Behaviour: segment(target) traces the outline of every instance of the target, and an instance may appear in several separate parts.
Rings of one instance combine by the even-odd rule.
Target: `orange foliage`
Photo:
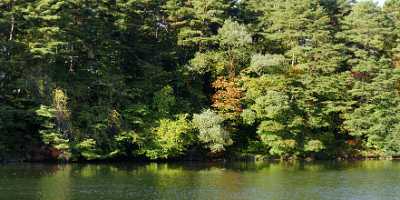
[[[243,92],[242,91],[236,84],[234,79],[232,79],[228,80],[223,77],[218,77],[217,80],[212,83],[212,85],[215,90],[216,91],[212,97],[213,107],[222,112],[228,114],[232,114],[235,116],[239,115],[242,110],[240,100],[243,96]]]
[[[347,144],[351,146],[354,146],[359,144],[359,141],[358,140],[350,139],[346,141]]]
[[[353,77],[357,79],[363,79],[368,78],[369,75],[368,72],[359,72],[353,71],[351,72],[352,76]]]
[[[52,147],[51,148],[50,146],[49,151],[51,158],[55,159],[59,158],[59,157],[62,153],[62,151]]]

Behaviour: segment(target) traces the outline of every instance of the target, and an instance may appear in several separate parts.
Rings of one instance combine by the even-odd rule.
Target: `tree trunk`
[[[11,16],[11,24],[10,22],[11,26],[10,25],[9,39],[10,41],[13,40],[14,29],[15,25],[15,18],[13,13]],[[10,11],[11,13],[13,8],[14,2],[14,1],[11,1],[10,4]]]

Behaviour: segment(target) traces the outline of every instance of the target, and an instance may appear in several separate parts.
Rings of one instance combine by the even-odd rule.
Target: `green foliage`
[[[242,48],[247,46],[251,44],[252,40],[251,36],[248,32],[247,28],[237,22],[227,19],[224,23],[222,27],[218,30],[218,36],[220,45],[224,48],[231,49],[238,48]]]
[[[176,101],[176,97],[175,99],[173,88],[170,86],[168,85],[156,93],[153,101],[155,102],[153,103],[156,109],[160,114],[165,116],[166,115],[170,114],[173,110],[174,105],[175,107]]]
[[[243,122],[246,124],[251,125],[255,123],[256,119],[256,113],[253,111],[249,109],[245,109],[241,114],[242,119],[243,117]]]
[[[67,160],[132,159],[136,158],[163,159],[178,158],[201,151],[210,151],[212,156],[221,156],[224,151],[242,151],[284,158],[295,157],[349,157],[360,151],[366,155],[395,156],[400,154],[400,95],[400,44],[400,0],[386,0],[383,8],[372,1],[330,0],[239,0],[158,0],[110,1],[65,0],[61,1],[37,0],[21,1],[0,1],[0,101],[0,160],[10,158],[32,159],[50,155]]]
[[[223,0],[192,0],[188,1],[184,0],[168,0],[164,7],[168,15],[168,19],[172,27],[177,29],[177,42],[179,45],[193,47],[197,46],[201,49],[211,45],[216,40],[212,36],[215,31],[222,25],[227,16],[227,12],[229,8],[229,1]]]
[[[84,158],[88,160],[92,160],[95,159],[100,158],[100,154],[99,156],[96,152],[96,141],[93,139],[84,139],[83,141],[79,142],[76,146],[76,147],[80,153]]]
[[[259,76],[270,73],[274,73],[287,70],[288,69],[284,69],[284,64],[285,60],[284,56],[280,55],[274,55],[266,54],[268,55],[256,54],[252,56],[251,61],[250,67],[246,70],[249,72],[254,73]]]
[[[399,113],[399,95],[397,90],[392,90],[392,88],[397,88],[400,78],[398,69],[393,69],[386,67],[386,69],[382,67],[378,73],[374,74],[368,82],[361,80],[356,80],[354,88],[350,91],[353,96],[358,99],[362,99],[362,101],[356,104],[354,109],[350,112],[346,114],[346,120],[344,124],[350,135],[357,137],[366,137],[365,145],[367,149],[372,149],[385,152],[388,155],[398,155],[400,151],[396,141],[398,141]]]
[[[354,5],[351,13],[343,19],[342,24],[343,30],[337,34],[338,38],[344,41],[352,55],[348,61],[350,65],[358,65],[362,59],[363,61],[370,60],[379,60],[381,54],[393,47],[393,33],[389,25],[390,22],[377,4],[371,1],[362,1]]]
[[[43,118],[43,121],[41,125],[43,129],[39,131],[42,141],[46,144],[50,146],[55,148],[57,150],[61,151],[61,154],[58,155],[58,159],[64,159],[68,160],[71,156],[71,154],[70,149],[71,151],[70,141],[57,126],[56,123],[57,121],[56,116],[57,110],[47,106],[41,105],[40,107],[36,112],[37,115]]]
[[[264,144],[268,144],[270,147],[269,152],[271,155],[278,156],[285,158],[293,155],[295,151],[296,146],[298,145],[295,140],[291,139],[284,139],[278,136],[274,135],[264,135],[266,136],[262,136],[261,139]]]
[[[137,144],[141,142],[141,140],[140,136],[136,133],[132,131],[122,131],[124,132],[120,132],[119,134],[115,136],[115,141],[118,143],[122,145],[126,144],[131,145]]]
[[[223,25],[218,31],[218,34],[213,38],[216,38],[215,44],[218,45],[218,48],[212,51],[201,52],[196,52],[193,59],[190,62],[190,66],[189,66],[191,70],[200,74],[203,74],[207,72],[211,72],[215,77],[222,75],[228,75],[232,77],[238,72],[247,61],[249,56],[249,51],[252,40],[251,36],[248,32],[247,28],[237,22],[230,20],[226,20]]]
[[[232,145],[232,140],[228,131],[224,129],[223,124],[223,118],[211,110],[205,110],[199,114],[194,114],[192,123],[194,127],[198,130],[198,137],[200,142],[202,143],[213,152],[217,152],[224,151],[226,146]]]
[[[325,147],[323,143],[319,140],[310,140],[310,142],[309,140],[305,146],[305,151],[312,152],[319,152],[324,149],[325,149]]]
[[[166,119],[162,119],[159,121],[159,125],[152,130],[154,135],[153,141],[149,144],[152,144],[145,151],[146,156],[152,159],[157,159],[162,158],[164,159],[176,157],[183,155],[187,149],[187,148],[193,141],[193,136],[191,130],[190,124],[185,115],[179,115],[176,120]]]

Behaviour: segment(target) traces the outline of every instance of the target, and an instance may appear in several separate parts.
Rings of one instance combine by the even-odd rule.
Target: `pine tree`
[[[394,40],[397,45],[392,50],[392,62],[396,68],[400,67],[400,43],[399,45],[400,39],[400,1],[396,0],[389,0],[385,2],[384,8],[384,12],[391,22],[391,24],[393,27],[392,31],[394,32],[395,36],[395,40]]]
[[[27,44],[25,39],[27,35],[26,27],[29,26],[24,17],[26,8],[32,3],[28,1],[6,0],[0,2],[0,96],[0,160],[5,157],[12,156],[16,159],[23,158],[26,153],[39,146],[39,136],[36,124],[35,114],[32,110],[38,104],[36,96],[37,92],[36,88],[32,86],[34,81],[34,74],[35,70],[32,66],[33,60],[29,53]]]
[[[343,19],[343,31],[337,35],[339,39],[344,41],[350,53],[350,57],[347,63],[351,67],[352,75],[351,81],[352,89],[348,91],[353,101],[351,104],[352,109],[345,114],[344,128],[348,131],[350,135],[359,138],[368,138],[363,142],[364,147],[369,153],[381,155],[391,155],[399,153],[399,148],[396,144],[398,140],[398,114],[399,98],[397,91],[399,78],[398,74],[398,70],[393,68],[391,64],[392,52],[395,36],[393,31],[391,17],[386,16],[381,8],[371,1],[364,1],[356,4],[353,8],[352,13]]]
[[[256,49],[262,54],[253,56],[251,65],[247,71],[250,77],[245,79],[245,87],[247,91],[246,102],[250,102],[248,109],[244,113],[254,112],[258,123],[258,134],[270,149],[270,153],[280,156],[297,155],[304,156],[320,152],[334,147],[340,124],[340,114],[346,110],[344,103],[346,99],[344,92],[346,87],[345,82],[347,75],[342,66],[343,62],[342,46],[336,44],[333,36],[338,24],[332,23],[331,17],[318,1],[292,1],[270,1],[266,2],[250,1],[252,8],[258,10],[259,19],[255,25],[259,41],[264,45]]]
[[[215,41],[214,35],[216,35],[218,30],[223,24],[228,15],[228,11],[232,2],[225,0],[191,0],[187,1],[183,0],[168,0],[164,7],[171,27],[177,30],[178,44],[184,46],[204,50],[213,45]]]
[[[371,1],[363,1],[354,5],[351,13],[342,20],[342,31],[337,34],[337,38],[341,40],[346,45],[351,56],[347,61],[349,66],[356,67],[363,61],[377,61],[383,56],[388,57],[388,53],[391,49],[393,44],[393,35],[390,26],[390,21],[385,16],[380,7],[375,3]]]

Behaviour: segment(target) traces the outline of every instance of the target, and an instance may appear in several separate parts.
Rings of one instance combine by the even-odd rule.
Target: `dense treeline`
[[[381,7],[371,1],[327,0],[110,0],[0,0],[0,159],[17,158],[32,160],[52,158],[71,160],[115,159],[166,159],[201,156],[218,157],[235,154],[262,154],[272,158],[327,158],[357,156],[400,156],[400,0],[389,0]]]

